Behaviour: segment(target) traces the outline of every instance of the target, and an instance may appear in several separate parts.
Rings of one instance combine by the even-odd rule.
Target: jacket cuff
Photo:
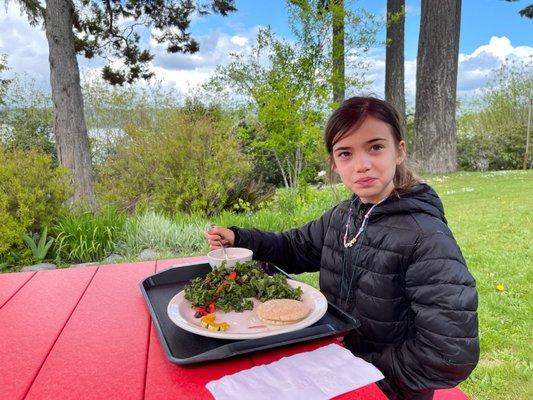
[[[240,247],[240,239],[239,228],[235,226],[232,226],[227,229],[229,229],[233,232],[235,237],[233,246],[236,247]]]

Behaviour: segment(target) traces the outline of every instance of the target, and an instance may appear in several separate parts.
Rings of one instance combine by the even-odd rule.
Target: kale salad
[[[281,274],[268,275],[252,261],[238,264],[231,270],[226,269],[224,264],[210,272],[203,278],[199,277],[192,280],[185,288],[185,299],[189,300],[199,316],[214,312],[215,308],[225,312],[234,311],[240,312],[253,309],[252,296],[263,302],[272,299],[288,299],[301,300],[302,288],[292,288],[287,282],[287,278]]]

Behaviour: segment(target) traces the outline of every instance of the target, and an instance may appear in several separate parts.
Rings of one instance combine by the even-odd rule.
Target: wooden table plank
[[[27,399],[143,399],[150,320],[139,286],[141,280],[155,272],[155,261],[141,263],[101,266],[48,357],[28,393]]]
[[[19,290],[4,307],[0,309],[0,339],[2,343],[0,347],[0,399],[19,399],[23,398],[72,313],[96,271],[96,266],[80,269],[66,269],[46,271],[40,271]]]
[[[178,366],[168,361],[161,346],[157,332],[152,325],[150,340],[145,395],[145,399],[213,399],[205,386],[208,382],[253,366],[249,357],[244,356],[217,362],[212,362],[187,366]],[[194,257],[185,259],[164,260],[157,262],[157,272],[161,271],[175,265],[207,260],[207,257]]]
[[[25,284],[33,277],[36,272],[21,272],[19,273],[6,273],[0,274],[0,308],[2,308],[11,297]]]

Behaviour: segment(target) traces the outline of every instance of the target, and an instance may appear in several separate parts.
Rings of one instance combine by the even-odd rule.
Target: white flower
[[[326,171],[322,170],[318,172],[317,176],[320,178],[325,176],[326,175]]]

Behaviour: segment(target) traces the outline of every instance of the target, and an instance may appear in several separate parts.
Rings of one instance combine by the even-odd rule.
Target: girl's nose
[[[356,157],[355,162],[354,169],[356,173],[364,173],[371,169],[371,163],[368,157],[362,156],[359,157]]]

